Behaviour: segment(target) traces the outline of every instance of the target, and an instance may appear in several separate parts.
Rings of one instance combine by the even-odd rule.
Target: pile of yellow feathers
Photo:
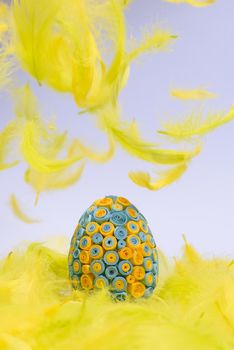
[[[182,258],[176,259],[174,263],[168,261],[162,253],[159,257],[160,265],[160,274],[159,283],[152,297],[135,301],[113,302],[105,290],[88,295],[84,292],[72,290],[68,280],[67,261],[67,255],[38,243],[34,243],[26,248],[22,247],[10,253],[0,264],[0,350],[65,350],[69,349],[90,350],[131,350],[233,350],[234,346],[234,262],[215,258],[204,260],[186,241]]]

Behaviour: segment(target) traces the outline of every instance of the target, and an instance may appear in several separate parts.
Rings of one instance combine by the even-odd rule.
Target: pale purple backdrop
[[[23,175],[26,165],[24,164],[0,173],[0,218],[1,222],[0,245],[0,254],[5,254],[22,241],[46,240],[50,235],[66,235],[70,237],[81,214],[96,198],[109,194],[117,194],[129,198],[143,213],[148,219],[158,245],[170,256],[179,254],[182,244],[182,234],[203,253],[209,256],[218,255],[232,257],[234,252],[234,122],[222,127],[206,137],[202,154],[196,158],[180,181],[158,192],[151,192],[136,186],[127,178],[128,170],[154,170],[154,166],[146,164],[137,159],[132,158],[119,148],[115,157],[105,165],[88,164],[80,182],[67,190],[41,195],[38,206],[33,208],[34,193],[23,181]],[[128,30],[138,36],[145,25],[150,26],[156,23],[170,29],[180,37],[177,42],[167,53],[153,54],[145,56],[132,66],[129,83],[121,94],[121,100],[125,118],[136,118],[144,136],[156,141],[156,132],[161,120],[170,117],[184,115],[196,107],[206,111],[227,111],[234,102],[234,50],[233,46],[234,30],[233,20],[234,2],[229,0],[219,0],[215,5],[205,8],[194,8],[187,5],[176,5],[164,3],[157,0],[136,0],[127,11]],[[32,86],[38,97],[44,116],[56,115],[60,128],[70,130],[72,136],[76,136],[102,150],[106,144],[105,135],[95,128],[94,117],[77,115],[77,107],[70,96],[56,93],[45,87],[40,88],[33,81]],[[168,92],[171,87],[196,87],[203,86],[218,94],[218,98],[205,104],[185,103],[171,99]],[[9,196],[14,192],[30,215],[42,219],[42,224],[26,225],[12,215],[9,205]],[[13,117],[9,97],[5,94],[0,94],[1,128]],[[32,81],[24,74],[20,75],[22,82]]]

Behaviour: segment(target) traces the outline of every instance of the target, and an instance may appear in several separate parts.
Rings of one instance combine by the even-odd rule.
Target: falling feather
[[[61,23],[63,31],[73,44],[75,48],[76,56],[74,56],[72,66],[72,84],[71,88],[77,103],[80,107],[85,108],[94,107],[100,103],[101,103],[103,89],[102,84],[103,77],[105,76],[105,65],[98,49],[94,34],[90,29],[92,25],[95,32],[95,24],[92,22],[93,18],[87,13],[88,9],[85,3],[77,2],[72,1],[72,11],[67,13],[64,11]],[[85,41],[81,38],[86,37]],[[96,90],[99,89],[99,94]]]
[[[118,68],[122,63],[124,48],[125,27],[122,4],[107,0],[99,4],[92,2],[78,2],[73,0],[65,1],[46,1],[14,0],[13,6],[16,52],[22,66],[40,82],[44,82],[57,90],[74,93],[75,98],[79,106],[83,108],[90,108],[100,104],[109,96],[109,90],[113,89],[119,72]],[[99,28],[102,23],[108,23],[108,29],[107,36],[113,36],[112,40],[115,44],[113,59],[109,68],[106,67],[98,49],[95,36],[100,38],[104,28]]]
[[[115,143],[113,139],[113,137],[109,137],[108,142],[109,143],[108,148],[105,152],[96,152],[90,148],[81,143],[79,140],[75,139],[72,144],[70,148],[70,154],[82,154],[84,158],[86,158],[90,160],[91,161],[99,163],[104,163],[108,161],[114,156],[115,150]]]
[[[217,1],[215,0],[164,0],[165,2],[176,3],[174,4],[179,4],[183,3],[188,4],[195,7],[205,7],[213,4]]]
[[[136,157],[149,162],[159,164],[172,164],[183,163],[189,160],[198,155],[201,149],[201,146],[197,146],[194,150],[190,151],[182,151],[163,149],[159,148],[158,145],[144,141],[141,137],[139,132],[138,127],[135,121],[131,122],[125,122],[121,121],[116,111],[107,110],[102,112],[100,116],[101,120],[101,125],[107,132],[111,134],[114,138],[122,147],[126,151],[130,154]]]
[[[17,218],[22,221],[28,224],[38,223],[41,221],[34,219],[30,218],[27,214],[25,214],[15,195],[12,194],[10,198],[10,204],[12,211]]]
[[[141,187],[146,188],[150,190],[155,191],[160,189],[171,184],[176,181],[184,174],[187,169],[187,164],[184,163],[163,172],[159,173],[159,179],[153,180],[152,179],[149,173],[140,171],[134,172],[129,172],[129,178],[137,185]]]
[[[19,88],[14,90],[12,93],[14,104],[14,111],[17,119],[21,120],[21,123],[23,119],[24,120],[28,121],[38,119],[39,115],[39,113],[38,109],[39,109],[36,97],[31,89],[29,84],[25,84],[25,85]]]
[[[57,127],[55,121],[51,124],[51,122],[44,121],[40,114],[38,106],[37,100],[30,87],[28,83],[26,85],[19,89],[18,89],[13,93],[15,105],[15,110],[16,120],[21,126],[21,139],[23,138],[24,132],[28,126],[33,125],[35,134],[37,135],[38,139],[35,136],[35,143],[37,143],[41,153],[45,153],[47,157],[53,158],[57,156],[64,148],[67,138],[67,132],[59,133]]]
[[[37,204],[39,197],[40,193],[45,192],[64,189],[73,185],[77,183],[81,177],[83,173],[85,164],[83,163],[78,166],[75,170],[67,169],[58,172],[48,173],[41,173],[31,168],[26,171],[24,177],[25,182],[29,185],[35,190],[36,194],[36,199],[35,204]]]
[[[12,5],[14,36],[14,43],[16,51],[16,54],[23,68],[27,70],[31,74],[40,82],[47,78],[48,69],[51,68],[51,79],[55,79],[57,83],[59,86],[62,74],[64,74],[64,70],[61,70],[61,73],[56,79],[55,74],[53,67],[54,63],[53,56],[50,56],[51,45],[56,41],[62,40],[56,32],[53,33],[52,29],[52,25],[59,8],[61,1],[51,0],[49,2],[45,0],[35,1],[37,0],[13,0]],[[52,38],[54,41],[51,43]]]
[[[178,99],[185,100],[202,100],[209,99],[217,97],[216,94],[213,93],[203,89],[173,89],[170,91],[170,95]]]
[[[81,107],[84,107],[92,112],[106,104],[111,103],[115,104],[118,96],[118,94],[123,85],[123,80],[127,78],[125,73],[127,69],[125,60],[126,56],[125,50],[126,36],[126,28],[123,8],[119,2],[113,1],[104,1],[101,6],[97,6],[96,10],[96,21],[94,17],[93,25],[96,30],[94,34],[99,54],[96,60],[97,61],[94,72],[95,73],[86,98]],[[76,90],[80,87],[78,79],[74,86],[74,95],[78,105],[81,105],[79,102],[79,97]],[[76,74],[74,78],[76,80]]]
[[[38,111],[37,102],[28,84],[16,92],[16,107],[15,105],[16,118],[20,122],[22,131],[21,132],[20,149],[23,157],[30,167],[40,172],[48,173],[63,170],[82,159],[82,155],[76,155],[76,157],[68,157],[64,159],[57,159],[57,157],[64,149],[66,138],[66,133],[59,134],[56,127],[52,128],[48,127],[42,119]]]
[[[67,133],[58,133],[55,122],[45,123],[39,113],[36,99],[28,84],[15,91],[13,95],[15,102],[15,119],[10,122],[0,134],[0,140],[1,144],[0,153],[0,170],[16,165],[19,161],[7,162],[8,155],[18,155],[21,161],[22,155],[30,167],[25,174],[25,181],[33,187],[37,194],[37,200],[41,192],[65,188],[72,185],[78,181],[83,173],[84,163],[74,168],[74,164],[84,157],[76,149],[76,154],[72,156],[67,155],[66,159],[57,159],[61,153],[68,153],[70,147],[66,148]]]
[[[0,130],[0,171],[14,166],[18,164],[20,160],[16,158],[16,156],[17,152],[13,152],[12,150],[14,142],[16,141],[19,136],[20,130],[20,125],[14,120],[10,122],[9,122],[1,132]],[[13,156],[14,160],[8,160],[8,158],[12,158]]]
[[[126,28],[123,1],[105,0],[101,2],[65,0],[58,1],[52,0],[49,3],[45,0],[38,1],[34,0],[14,0],[12,8],[13,14],[14,40],[17,56],[23,68],[33,76],[41,83],[45,83],[57,90],[63,92],[69,92],[73,94],[78,106],[84,110],[93,112],[104,105],[111,103],[115,104],[119,93],[127,81],[130,61],[136,58],[139,54],[153,49],[160,50],[165,48],[176,37],[170,33],[159,29],[146,34],[141,42],[129,51],[126,42]]]
[[[25,127],[23,133],[23,138],[21,144],[21,150],[24,158],[29,165],[31,167],[39,172],[48,173],[56,172],[60,170],[63,170],[68,167],[81,160],[83,155],[78,155],[74,157],[69,157],[65,159],[51,159],[41,152],[40,147],[40,142],[41,140],[36,123],[34,122],[28,122]]]
[[[170,44],[177,38],[177,36],[168,31],[165,31],[161,29],[157,28],[151,31],[153,32],[148,32],[144,33],[143,40],[139,43],[134,43],[134,42],[130,45],[135,46],[128,54],[128,60],[131,61],[138,57],[140,54],[154,50],[157,51],[161,51],[167,49]]]
[[[229,122],[231,122],[234,118],[234,107],[232,107],[230,111],[226,115],[216,114],[209,114],[206,118],[202,118],[200,114],[197,116],[193,114],[182,121],[177,123],[166,123],[163,125],[163,129],[158,131],[160,133],[175,139],[180,140],[191,138],[195,136],[202,136]]]

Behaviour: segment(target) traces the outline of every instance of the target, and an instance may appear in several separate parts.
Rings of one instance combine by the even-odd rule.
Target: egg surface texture
[[[158,278],[158,257],[156,245],[153,236],[146,219],[132,203],[128,199],[111,195],[97,200],[87,209],[81,217],[73,235],[68,258],[69,274],[73,288],[83,290],[95,290],[107,288],[113,298],[120,301],[133,298],[149,297],[153,292],[156,286]]]

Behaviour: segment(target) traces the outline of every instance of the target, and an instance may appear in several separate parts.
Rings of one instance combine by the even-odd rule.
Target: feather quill
[[[10,203],[12,211],[17,218],[25,223],[30,224],[37,223],[41,222],[40,221],[29,217],[27,214],[25,214],[18,200],[15,195],[12,194],[10,198]]]
[[[232,107],[230,111],[226,115],[216,114],[212,114],[208,115],[205,119],[200,116],[196,116],[193,114],[189,116],[183,121],[176,123],[168,123],[163,125],[163,129],[158,131],[161,134],[168,136],[177,140],[181,140],[191,138],[195,136],[202,136],[229,122],[233,121],[234,117],[234,107]]]
[[[159,179],[153,180],[152,179],[149,173],[140,171],[133,172],[133,171],[129,172],[129,178],[137,185],[141,187],[146,188],[153,191],[160,190],[160,189],[169,185],[176,181],[184,174],[187,169],[187,164],[184,163],[177,166],[163,172],[159,173],[160,176]]]

